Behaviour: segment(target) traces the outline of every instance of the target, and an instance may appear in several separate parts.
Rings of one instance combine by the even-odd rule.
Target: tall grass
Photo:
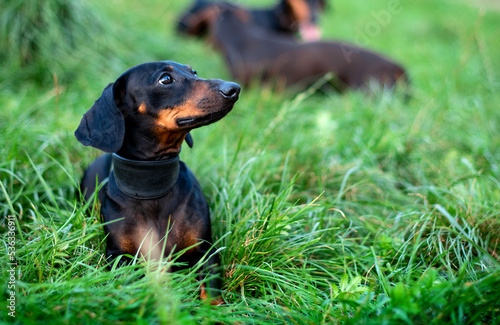
[[[202,77],[230,79],[221,57],[202,41],[180,38],[173,30],[176,18],[186,4],[148,0],[139,4],[114,0],[108,3],[89,3],[109,32],[93,34],[92,44],[109,44],[98,49],[84,41],[75,47],[69,60],[78,63],[73,71],[58,70],[56,83],[46,60],[39,64],[50,82],[41,83],[18,73],[21,65],[8,60],[0,84],[0,153],[1,269],[2,300],[9,298],[8,216],[15,216],[16,296],[16,318],[12,318],[3,306],[0,313],[2,323],[33,324],[49,320],[53,323],[151,324],[238,323],[261,324],[428,324],[496,324],[500,317],[500,265],[499,250],[500,232],[499,69],[500,45],[497,41],[500,24],[500,11],[484,11],[467,3],[440,1],[401,2],[403,9],[367,43],[406,65],[412,78],[413,96],[409,102],[392,94],[277,93],[268,88],[244,88],[235,109],[218,123],[193,131],[194,149],[185,148],[180,155],[198,177],[211,208],[214,235],[224,266],[223,295],[228,305],[213,308],[199,300],[195,269],[166,274],[164,268],[138,260],[133,266],[109,270],[104,259],[105,240],[96,202],[81,202],[77,184],[84,169],[100,152],[79,145],[72,134],[82,116],[107,84],[130,66],[146,61],[169,59],[192,65]],[[354,41],[378,11],[387,9],[387,2],[379,0],[368,3],[335,2],[321,22],[326,37]],[[60,66],[75,66],[61,55]],[[42,2],[36,6],[50,6],[57,2]],[[22,68],[35,70],[37,63]]]
[[[72,76],[69,72],[85,57],[75,56],[82,48],[83,44],[97,52],[106,43],[94,44],[89,40],[101,40],[98,35],[107,32],[106,26],[99,15],[82,1],[78,0],[60,0],[42,1],[24,0],[20,1],[4,0],[2,4],[2,11],[0,15],[0,45],[3,49],[0,57],[7,65],[8,69],[4,67],[3,73],[10,76],[13,72],[23,73],[26,80],[34,79],[43,84],[52,81],[53,75],[61,75],[66,74],[68,78]]]

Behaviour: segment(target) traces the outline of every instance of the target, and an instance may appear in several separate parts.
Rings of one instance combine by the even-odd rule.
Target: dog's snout
[[[240,92],[241,89],[239,85],[235,83],[231,82],[224,82],[220,87],[219,92],[226,98],[234,98],[238,96]]]

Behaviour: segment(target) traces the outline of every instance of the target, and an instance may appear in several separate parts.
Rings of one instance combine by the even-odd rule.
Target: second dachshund
[[[296,40],[273,33],[255,24],[252,20],[247,11],[225,5],[215,3],[211,5],[207,5],[197,11],[188,13],[190,25],[185,27],[184,32],[195,35],[207,33],[210,39],[224,55],[233,78],[248,86],[252,81],[276,83],[281,86],[287,87],[292,85],[301,89],[308,87],[329,72],[333,74],[334,78],[331,83],[337,90],[342,91],[349,89],[364,89],[369,87],[372,82],[383,87],[392,88],[398,80],[407,81],[406,72],[402,67],[381,55],[343,42],[323,41],[301,43]]]

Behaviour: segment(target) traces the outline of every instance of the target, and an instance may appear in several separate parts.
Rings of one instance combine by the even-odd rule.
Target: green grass
[[[4,57],[0,71],[0,144],[0,214],[0,261],[2,297],[0,322],[35,325],[43,320],[55,324],[89,323],[116,324],[208,324],[216,322],[231,324],[338,324],[494,324],[500,321],[500,65],[500,9],[482,10],[471,1],[400,1],[402,10],[366,41],[368,45],[406,65],[412,81],[414,97],[408,102],[390,94],[334,93],[281,94],[269,89],[244,89],[235,109],[218,123],[193,131],[194,149],[184,148],[180,156],[198,176],[212,211],[213,231],[224,265],[224,296],[229,305],[221,307],[207,306],[197,298],[196,269],[168,275],[154,265],[141,263],[109,272],[105,267],[103,230],[93,203],[81,203],[76,185],[86,167],[100,152],[81,146],[72,135],[83,113],[90,107],[106,85],[131,66],[148,61],[168,59],[192,65],[202,77],[231,79],[220,55],[202,41],[177,36],[172,26],[186,4],[153,0],[134,3],[114,0],[103,3],[91,1],[88,7],[101,18],[95,30],[81,30],[71,53],[51,58],[47,47],[35,67]],[[388,1],[378,0],[368,3],[334,1],[321,21],[325,37],[354,42],[379,11],[387,9]],[[9,296],[8,217],[16,218],[16,318],[10,317],[5,307]],[[89,39],[79,37],[94,32]],[[247,2],[264,5],[264,1]]]

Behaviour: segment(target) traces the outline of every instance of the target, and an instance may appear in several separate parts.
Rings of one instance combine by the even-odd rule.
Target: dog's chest
[[[120,200],[116,198],[109,200],[109,204],[105,204],[103,211],[105,222],[113,221],[105,216],[110,216],[114,219],[122,219],[108,225],[105,230],[110,233],[111,237],[118,239],[116,244],[123,253],[135,256],[138,252],[146,258],[158,260],[169,255],[173,250],[178,251],[190,248],[187,253],[197,251],[197,244],[201,241],[210,239],[210,224],[208,206],[203,195],[192,189],[186,192],[177,189],[164,198],[155,200]]]

